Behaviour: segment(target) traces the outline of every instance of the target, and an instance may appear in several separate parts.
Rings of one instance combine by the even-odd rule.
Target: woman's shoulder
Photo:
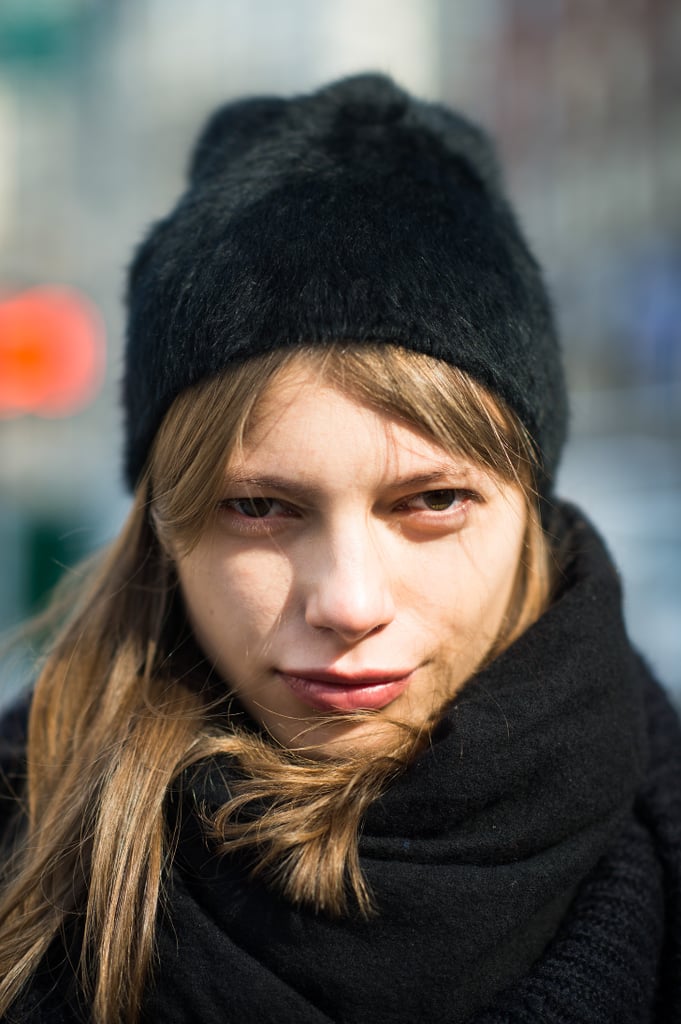
[[[680,930],[681,926],[681,720],[678,708],[672,700],[668,691],[659,684],[641,658],[641,666],[644,676],[644,696],[649,746],[648,770],[639,803],[642,813],[653,826],[659,843],[667,858],[675,864],[679,896]]]
[[[643,695],[649,745],[649,757],[646,793],[664,793],[678,799],[678,807],[681,812],[681,788],[678,784],[681,777],[681,709],[670,691],[658,682],[644,659],[639,655],[638,660],[643,682]]]

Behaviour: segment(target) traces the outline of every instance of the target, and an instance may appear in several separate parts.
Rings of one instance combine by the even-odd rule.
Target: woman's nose
[[[306,623],[314,628],[331,630],[348,643],[355,642],[389,624],[396,617],[389,561],[385,552],[381,551],[375,539],[364,524],[326,541],[323,556],[316,560],[316,568],[309,584],[306,602]]]

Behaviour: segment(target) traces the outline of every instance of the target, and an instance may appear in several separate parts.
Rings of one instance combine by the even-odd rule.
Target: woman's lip
[[[280,669],[280,674],[302,679],[342,686],[366,685],[400,680],[411,674],[414,669],[365,669],[357,673],[343,673],[333,670],[313,669],[301,670],[295,669]]]
[[[297,698],[313,709],[329,712],[348,712],[358,710],[375,710],[385,707],[399,696],[409,684],[412,673],[411,669],[398,675],[398,673],[372,670],[356,676],[329,672],[278,672],[280,679]]]

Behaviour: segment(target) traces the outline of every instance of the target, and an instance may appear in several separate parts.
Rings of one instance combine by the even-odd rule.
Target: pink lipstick
[[[320,670],[291,671],[278,671],[279,678],[301,702],[317,710],[328,712],[349,712],[357,710],[375,710],[385,707],[399,696],[409,684],[413,670],[398,671],[366,670],[356,676]]]

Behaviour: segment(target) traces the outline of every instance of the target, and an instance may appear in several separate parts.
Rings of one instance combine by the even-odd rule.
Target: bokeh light
[[[0,417],[7,418],[30,413],[45,417],[61,417],[77,412],[94,398],[102,382],[105,358],[105,334],[102,320],[95,306],[76,290],[54,286],[46,286],[25,291],[0,301]]]

